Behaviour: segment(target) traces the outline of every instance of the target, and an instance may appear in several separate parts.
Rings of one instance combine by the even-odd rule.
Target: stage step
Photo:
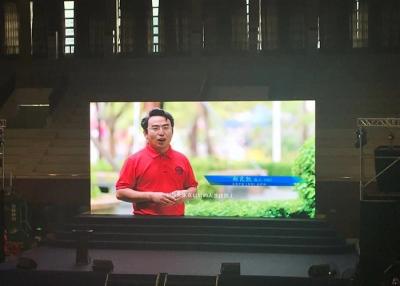
[[[223,234],[244,235],[248,234],[253,235],[259,234],[260,235],[266,235],[283,236],[287,235],[292,236],[333,236],[337,233],[332,229],[326,228],[288,227],[274,227],[268,226],[254,227],[245,225],[241,226],[206,226],[196,225],[192,226],[186,225],[140,225],[106,224],[89,224],[85,223],[85,224],[80,223],[78,224],[66,224],[67,229],[93,229],[99,232],[128,233],[132,232],[135,233],[150,233],[154,234],[161,233],[177,233],[181,232],[185,233],[208,234]]]
[[[66,247],[76,247],[75,238],[72,229],[83,230],[93,230],[89,239],[89,246],[93,248],[103,248],[157,250],[181,250],[214,251],[255,252],[286,253],[339,254],[354,252],[354,246],[347,244],[343,238],[339,237],[326,221],[313,219],[266,219],[216,218],[182,217],[149,217],[106,215],[81,215],[73,222],[66,224],[56,231],[54,240],[48,242],[52,245]]]

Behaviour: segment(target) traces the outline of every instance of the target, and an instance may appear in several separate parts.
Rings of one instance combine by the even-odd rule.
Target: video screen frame
[[[147,111],[154,107],[161,107],[173,114],[176,123],[172,143],[172,147],[188,156],[193,165],[199,183],[198,194],[195,199],[187,202],[185,215],[205,217],[213,216],[236,217],[315,217],[315,100],[294,100],[276,101],[260,100],[230,101],[220,100],[199,102],[191,101],[176,101],[94,102],[90,103],[91,147],[91,203],[92,213],[132,214],[132,205],[115,200],[115,186],[118,170],[128,155],[133,153],[145,145],[143,134],[138,123]],[[282,156],[289,157],[287,150],[281,146],[280,155],[270,154],[263,159],[268,171],[258,168],[248,169],[254,162],[250,160],[245,170],[240,164],[240,160],[231,159],[237,154],[230,154],[230,162],[224,162],[217,155],[211,159],[206,157],[210,152],[207,141],[217,140],[214,134],[222,134],[225,141],[230,134],[239,133],[246,134],[246,128],[254,128],[249,125],[265,124],[269,124],[265,130],[256,130],[258,138],[264,133],[271,134],[279,127],[282,133],[292,129],[307,134],[300,144],[290,143],[294,149],[291,153],[297,153],[297,157],[291,154],[291,159],[285,158],[281,164],[275,162]],[[109,150],[110,155],[104,157],[119,157],[118,163],[110,164],[114,171],[114,175],[107,174],[111,166],[94,166],[95,157],[96,138],[105,142],[111,142],[110,137],[119,138],[113,143],[116,150],[122,150],[120,142],[132,138],[138,139],[127,143],[131,147],[117,155],[115,150]],[[195,158],[182,138],[187,136],[190,128],[184,125],[189,123],[194,126],[195,120],[197,127],[198,151],[201,155]],[[270,198],[264,199],[269,195],[259,195],[266,192],[267,182],[274,177],[286,177],[286,186],[273,185],[268,187]],[[115,121],[117,114],[120,118],[119,132],[107,135],[107,122]],[[233,181],[221,192],[221,182],[210,181],[210,176],[217,176]],[[222,113],[222,128],[209,128],[216,121],[214,113]],[[278,197],[284,188],[296,189],[297,199],[293,199],[293,192],[286,191],[286,199]],[[128,105],[132,105],[133,111],[127,118],[121,119],[122,114],[127,114]],[[278,141],[282,146],[282,137],[278,140],[271,139],[267,144],[269,148]],[[101,109],[112,117],[94,116]],[[106,208],[121,204],[120,211],[114,212]],[[217,112],[210,112],[213,105],[222,105]],[[243,199],[250,190],[254,194],[252,199]],[[280,116],[280,127],[272,120],[275,116]],[[252,157],[261,158],[260,152],[253,151]],[[234,144],[229,140],[229,149],[234,149]],[[221,145],[225,148],[227,143],[214,143],[214,145]],[[266,115],[264,119],[258,119],[258,114]],[[204,129],[205,125],[210,129],[206,135]],[[179,134],[183,128],[187,131]],[[251,127],[240,127],[242,125],[248,125]],[[102,196],[108,199],[97,199]],[[211,164],[208,168],[203,164]]]

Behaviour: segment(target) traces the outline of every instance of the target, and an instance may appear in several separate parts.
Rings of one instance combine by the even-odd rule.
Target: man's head
[[[174,120],[171,114],[161,109],[156,108],[150,111],[148,115],[142,119],[141,123],[144,133],[145,138],[150,146],[160,153],[164,153],[168,150],[172,137],[174,124]]]

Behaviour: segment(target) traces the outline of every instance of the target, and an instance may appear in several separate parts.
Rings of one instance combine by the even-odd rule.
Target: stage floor
[[[277,276],[288,277],[308,277],[308,269],[311,265],[330,264],[338,271],[340,277],[344,271],[355,270],[358,260],[357,253],[348,254],[326,255],[269,253],[217,252],[195,251],[155,251],[100,249],[89,249],[89,256],[93,259],[113,260],[115,274],[155,274],[163,272],[168,274],[187,275],[213,276],[219,274],[221,262],[239,262],[241,266],[241,275]],[[21,256],[34,259],[38,265],[37,270],[52,271],[91,271],[91,265],[75,266],[75,250],[71,248],[47,247],[43,246],[26,251]],[[15,268],[17,258],[10,258],[0,265],[0,269],[10,269]]]

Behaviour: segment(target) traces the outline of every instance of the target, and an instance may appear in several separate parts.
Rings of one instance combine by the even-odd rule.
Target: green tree
[[[293,175],[298,176],[303,180],[301,182],[295,185],[295,190],[298,190],[299,195],[303,202],[303,212],[310,217],[315,217],[315,138],[311,138],[307,140],[301,148],[299,154],[294,163],[293,170]]]

